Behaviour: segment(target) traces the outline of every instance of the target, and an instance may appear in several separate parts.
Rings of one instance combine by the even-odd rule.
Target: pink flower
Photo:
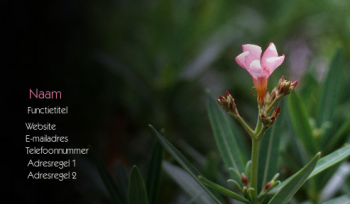
[[[258,93],[258,101],[263,101],[264,97],[267,87],[268,82],[268,78],[276,68],[280,66],[283,63],[285,56],[283,55],[279,57],[275,45],[271,42],[269,46],[265,51],[261,59],[260,59],[262,51],[261,47],[253,44],[248,44],[242,45],[243,51],[241,54],[236,57],[236,62],[242,67],[247,70],[252,77],[254,85]]]

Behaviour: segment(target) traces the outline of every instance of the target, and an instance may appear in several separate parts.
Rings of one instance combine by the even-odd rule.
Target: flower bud
[[[278,105],[278,107],[273,111],[272,115],[273,117],[277,117],[280,113],[280,105]]]
[[[242,190],[242,193],[244,197],[248,197],[248,189],[245,185]]]
[[[292,81],[290,88],[289,86],[288,94],[293,91],[298,83],[298,81],[294,81],[293,83]]]
[[[270,93],[268,92],[267,92],[264,99],[265,101],[265,105],[269,105],[272,101],[272,98]]]
[[[268,190],[271,186],[272,184],[272,182],[267,182],[269,183],[266,183],[264,187],[264,191]]]
[[[236,105],[234,101],[234,99],[231,94],[227,91],[226,92],[226,97],[220,96],[220,98],[216,100],[222,108],[227,112],[235,115],[239,115],[238,111],[237,110]]]
[[[260,121],[264,124],[265,127],[269,125],[271,121],[270,117],[267,117],[266,113],[261,113],[259,117]]]
[[[298,80],[297,80],[295,81],[290,85],[294,88],[292,89],[296,89],[295,88],[298,83]]]
[[[271,116],[269,117],[266,116],[266,112],[265,114],[264,112],[260,114],[259,118],[260,120],[263,124],[266,129],[270,127],[275,121],[280,112],[280,106],[278,106],[273,112]]]
[[[247,176],[243,173],[241,173],[241,177],[242,183],[246,186],[248,186],[248,180]]]
[[[283,76],[282,76],[280,80],[279,81],[277,89],[278,91],[278,95],[287,95],[291,93],[295,88],[298,82],[299,81],[295,81],[293,82],[285,80]]]
[[[272,101],[276,98],[277,92],[276,86],[271,92],[271,99]]]
[[[285,82],[284,77],[285,76],[282,76],[279,81],[278,84],[277,89],[280,93],[281,87],[282,89],[281,85],[284,80]]]

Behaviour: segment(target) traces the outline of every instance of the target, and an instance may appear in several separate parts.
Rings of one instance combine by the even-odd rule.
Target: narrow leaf
[[[316,112],[317,104],[319,99],[320,85],[317,79],[316,78],[315,70],[310,70],[301,78],[303,79],[299,80],[303,82],[303,86],[300,90],[300,95],[303,99],[306,109],[309,113],[313,113]]]
[[[138,169],[135,165],[132,168],[129,180],[128,197],[128,204],[148,204],[148,201],[146,187],[143,178]]]
[[[153,147],[148,165],[146,181],[146,187],[148,194],[149,203],[157,203],[156,201],[158,194],[159,185],[161,172],[161,165],[163,157],[163,148],[159,141],[157,140]]]
[[[227,196],[236,200],[241,201],[247,203],[249,203],[249,201],[241,196],[231,191],[230,190],[215,183],[214,183],[202,176],[197,177],[206,185],[223,194]]]
[[[187,172],[180,168],[165,161],[163,161],[163,165],[162,163],[163,168],[168,175],[173,178],[173,179],[184,191],[190,198],[191,201],[194,201],[199,204],[211,204],[216,202],[204,191],[204,190]]]
[[[299,139],[303,144],[305,148],[309,151],[310,154],[314,154],[316,151],[315,140],[313,136],[313,132],[309,122],[309,118],[304,106],[303,102],[300,98],[298,94],[296,92],[292,92],[288,98],[288,105],[289,113],[292,124],[294,131]]]
[[[317,163],[316,167],[308,177],[307,180],[338,163],[345,159],[346,157],[350,156],[350,146],[348,145],[345,146],[326,156],[321,158]],[[282,182],[281,184],[270,191],[270,193],[274,193],[281,189],[284,186],[291,180],[291,177]]]
[[[153,131],[155,135],[163,146],[186,171],[193,177],[204,190],[207,194],[211,196],[216,203],[223,203],[221,197],[216,196],[214,192],[201,183],[197,177],[199,175],[201,175],[199,171],[179,152],[168,140],[166,140],[151,124],[150,127]]]
[[[323,148],[326,148],[325,151],[334,150],[336,145],[343,141],[348,137],[350,130],[350,114],[345,121],[343,123],[338,129],[335,134],[330,133],[328,137],[324,137],[324,140],[322,144]]]
[[[343,147],[326,156],[321,158],[318,162],[315,168],[308,178],[309,179],[314,176],[318,174],[328,168],[331,167],[339,162],[340,162],[350,155],[350,146],[348,145],[347,145]]]
[[[320,127],[324,122],[328,121],[332,121],[334,112],[334,108],[332,107],[336,107],[340,93],[342,89],[342,75],[344,74],[343,70],[342,53],[341,49],[338,49],[333,58],[330,65],[328,72],[322,88],[321,96],[319,100],[319,105],[318,112],[319,114],[317,118],[317,123]]]
[[[259,164],[258,169],[259,169],[258,174],[258,183],[261,184],[258,188],[258,192],[259,192],[264,188],[265,184],[271,180],[276,173],[277,171],[278,154],[279,148],[279,144],[281,136],[283,115],[281,113],[277,119],[277,120],[273,126],[268,130],[266,134],[262,139],[260,143],[259,154],[259,161],[258,159]]]
[[[288,182],[286,182],[284,186],[280,188],[280,189],[273,197],[270,201],[269,204],[286,204],[293,196],[297,191],[305,182],[315,167],[321,153],[320,152],[316,154],[316,155],[310,162],[299,171],[290,178]]]
[[[287,106],[287,108],[283,110],[286,117],[285,118],[285,129],[286,131],[284,133],[285,135],[282,141],[284,144],[283,143],[284,148],[288,152],[282,151],[283,156],[286,157],[281,161],[288,161],[289,166],[293,169],[294,172],[296,172],[308,163],[310,158],[304,146],[298,137],[295,136],[296,134],[292,125],[292,123],[290,113]]]
[[[217,145],[224,162],[227,168],[233,167],[235,169],[239,172],[244,172],[244,165],[241,152],[236,140],[243,140],[243,137],[239,138],[235,135],[231,127],[233,123],[228,119],[227,115],[221,109],[221,108],[212,97],[210,97],[208,93],[207,108],[211,124],[214,134]],[[235,175],[231,174],[232,178],[236,180],[240,180],[240,178],[235,177]]]
[[[97,167],[97,168],[104,183],[110,195],[111,199],[113,203],[118,204],[125,203],[125,201],[121,199],[123,198],[122,194],[120,190],[116,184],[113,179],[109,174],[104,165],[102,161],[98,155],[93,148],[90,148],[90,154],[93,161]]]
[[[217,176],[219,173],[219,163],[218,156],[213,152],[209,152],[207,155],[205,164],[203,166],[203,175],[207,177],[207,178],[212,180],[216,180]]]

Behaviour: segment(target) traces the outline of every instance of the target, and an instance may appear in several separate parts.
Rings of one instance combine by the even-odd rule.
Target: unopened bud
[[[266,185],[264,187],[264,191],[270,188],[272,184],[272,182],[270,182],[266,183]]]
[[[280,83],[285,80],[283,74],[279,81],[279,83]]]
[[[271,91],[271,100],[273,101],[276,97],[277,92],[276,87]]]
[[[288,81],[285,80],[282,84],[282,89],[281,87],[280,93],[285,94],[287,94],[288,90],[289,91],[291,84],[291,83],[292,82]]]
[[[273,111],[272,116],[277,117],[280,113],[280,105],[278,105],[278,107]]]
[[[248,197],[248,189],[245,185],[242,190],[242,193],[244,197]]]
[[[272,101],[272,98],[270,93],[268,92],[267,92],[264,99],[265,101],[265,105],[269,105]]]
[[[266,112],[265,114],[264,112],[260,114],[259,118],[260,120],[263,124],[266,129],[270,127],[275,121],[280,112],[280,106],[278,106],[273,112],[271,116],[269,117],[266,116]]]
[[[298,82],[299,81],[295,81],[293,82],[285,80],[283,76],[282,76],[278,83],[277,91],[278,89],[278,95],[287,95],[291,93],[295,88]]]
[[[280,174],[278,173],[276,173],[271,181],[276,181],[278,178]]]
[[[290,88],[289,86],[288,94],[293,91],[298,83],[298,81],[294,81],[293,83],[292,81]]]
[[[219,104],[226,112],[231,113],[235,115],[239,115],[237,109],[236,110],[236,105],[234,101],[234,99],[231,94],[227,91],[226,92],[226,97],[222,96],[221,95],[219,99],[217,99],[217,101]]]
[[[284,76],[282,76],[279,81],[278,83],[277,90],[279,91],[282,87],[281,86],[283,81],[285,81],[284,78]]]
[[[243,173],[241,173],[241,178],[242,182],[246,185],[244,186],[248,186],[248,180],[247,176]]]
[[[265,124],[269,123],[270,118],[266,116],[268,115],[264,112],[262,112],[259,117],[261,122],[265,125]]]

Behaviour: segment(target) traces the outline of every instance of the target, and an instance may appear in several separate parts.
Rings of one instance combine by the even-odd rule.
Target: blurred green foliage
[[[241,51],[241,44],[251,43],[260,45],[264,50],[270,42],[274,42],[279,52],[286,55],[286,60],[270,78],[269,88],[275,86],[282,74],[289,80],[299,80],[301,93],[310,117],[317,117],[319,110],[315,108],[320,99],[320,82],[327,72],[331,58],[337,47],[342,47],[344,56],[350,56],[350,15],[348,11],[350,4],[349,0],[291,1],[225,1],[193,0],[163,1],[155,0],[139,1],[109,0],[107,1],[86,1],[82,4],[76,3],[61,3],[61,7],[56,8],[56,12],[47,14],[58,29],[51,29],[63,36],[57,43],[51,38],[53,48],[63,42],[64,49],[49,61],[54,75],[61,76],[66,80],[55,82],[69,88],[73,86],[75,91],[70,91],[70,106],[74,112],[72,116],[72,130],[76,135],[80,135],[76,142],[97,144],[109,166],[117,160],[121,160],[127,165],[137,164],[141,167],[147,161],[148,153],[154,139],[147,127],[149,123],[166,130],[166,136],[179,145],[181,140],[185,140],[201,153],[205,153],[216,148],[205,107],[205,89],[209,88],[214,96],[223,95],[225,90],[229,90],[234,97],[241,114],[250,124],[254,124],[256,119],[256,98],[249,91],[253,85],[250,75],[236,64],[234,59]],[[344,58],[343,73],[339,80],[343,88],[339,90],[337,106],[331,107],[335,115],[335,127],[339,128],[349,112],[350,93],[346,87],[350,87],[349,58]],[[332,92],[326,97],[334,97]],[[64,26],[60,23],[65,23],[70,26]],[[321,125],[316,122],[317,128]]]
[[[281,75],[285,75],[287,79],[300,81],[300,87],[306,84],[306,81],[313,80],[315,83],[310,86],[317,86],[318,81],[321,80],[327,71],[328,64],[337,47],[344,47],[344,56],[350,56],[350,16],[346,9],[350,4],[347,0],[325,1],[293,1],[293,2],[270,1],[105,1],[105,2],[90,2],[85,5],[85,19],[90,42],[93,48],[90,54],[94,63],[90,70],[86,70],[86,77],[89,79],[102,74],[100,82],[93,80],[84,82],[99,91],[98,99],[94,101],[103,111],[90,115],[86,120],[96,120],[96,115],[103,114],[102,119],[107,120],[107,124],[115,126],[125,131],[118,132],[120,140],[127,143],[128,141],[142,141],[148,144],[146,149],[131,145],[124,152],[131,165],[134,161],[144,161],[143,152],[151,146],[151,137],[146,127],[149,122],[158,127],[165,127],[168,137],[176,139],[183,138],[201,152],[215,148],[205,109],[205,89],[209,88],[216,97],[228,90],[235,97],[241,113],[250,124],[255,123],[255,98],[248,90],[254,85],[249,75],[235,63],[234,58],[240,53],[241,45],[246,43],[260,44],[264,50],[270,41],[275,43],[280,54],[286,54],[286,59],[280,68],[271,76],[269,87],[274,86]],[[347,73],[342,76],[344,86],[349,85],[349,57],[344,70]],[[341,92],[341,101],[349,101],[349,94],[345,89]],[[315,104],[318,98],[311,87],[308,93]],[[109,124],[111,118],[117,118],[118,124]],[[311,102],[308,105],[314,107]],[[305,79],[301,76],[310,77]]]

